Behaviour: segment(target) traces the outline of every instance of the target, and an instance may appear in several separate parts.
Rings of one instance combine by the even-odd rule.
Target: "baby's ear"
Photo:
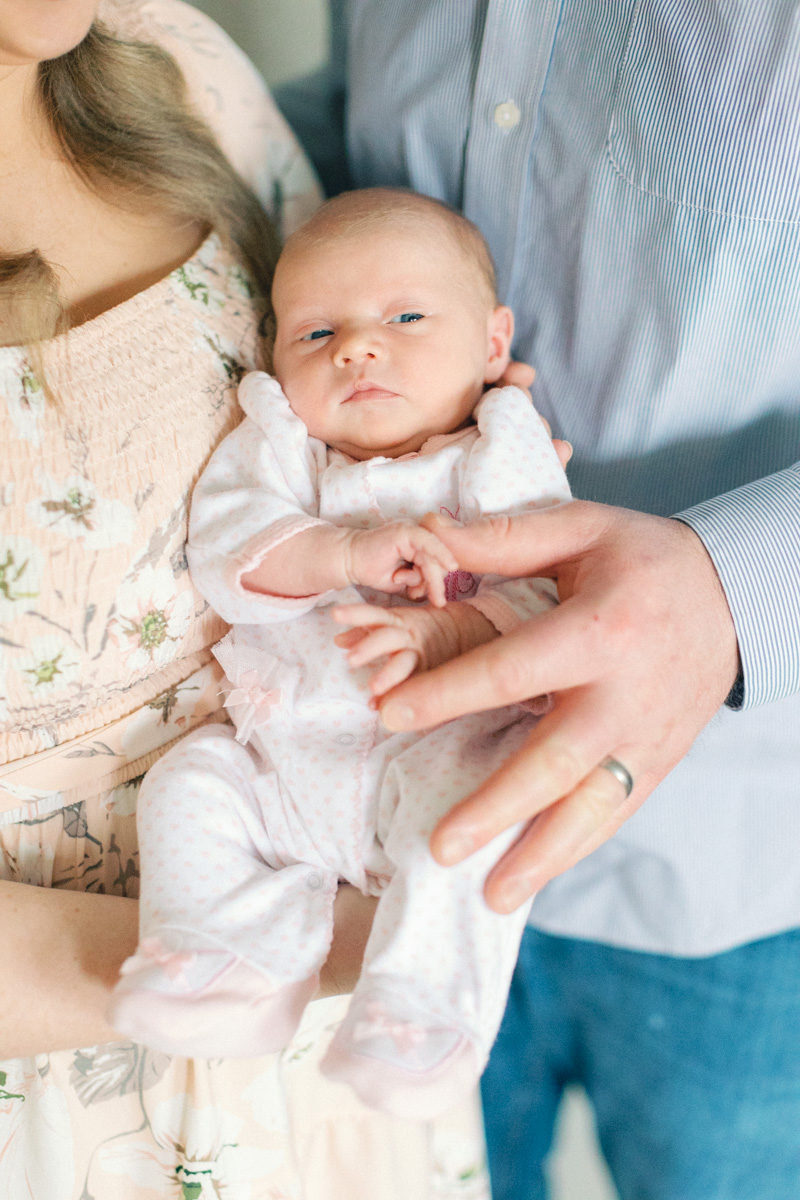
[[[484,382],[491,384],[501,379],[510,361],[510,349],[514,331],[514,318],[511,309],[501,304],[493,310],[488,319],[488,347],[489,351]]]

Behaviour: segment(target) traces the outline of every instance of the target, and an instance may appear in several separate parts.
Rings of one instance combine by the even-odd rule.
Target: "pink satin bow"
[[[152,963],[161,967],[170,979],[185,982],[184,971],[195,962],[196,956],[193,952],[178,952],[168,950],[156,936],[142,940],[135,955],[127,960],[120,969],[120,974],[128,974],[138,970],[147,963]]]
[[[242,714],[236,713],[237,734],[235,739],[241,743],[246,743],[254,730],[269,719],[272,707],[281,703],[281,689],[265,690],[260,684],[257,671],[251,669],[240,676],[237,687],[221,693],[225,695],[224,707],[231,709],[245,708]]]
[[[408,1022],[392,1020],[383,1007],[375,1002],[366,1006],[366,1020],[357,1023],[353,1031],[353,1040],[358,1042],[380,1035],[389,1037],[395,1044],[400,1053],[406,1054],[426,1039],[426,1029]]]

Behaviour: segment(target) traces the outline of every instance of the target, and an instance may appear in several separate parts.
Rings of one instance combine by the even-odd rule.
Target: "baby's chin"
[[[418,451],[433,434],[426,432],[394,446],[368,446],[358,445],[347,442],[328,442],[329,447],[358,461],[365,461],[372,458],[381,457],[393,459]]]

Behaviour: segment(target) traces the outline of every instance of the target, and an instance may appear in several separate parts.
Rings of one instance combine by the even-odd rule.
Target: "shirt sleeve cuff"
[[[741,675],[726,701],[730,707],[747,709],[800,692],[800,463],[793,467],[692,507],[675,515],[701,538],[716,568],[734,620],[740,651]]]

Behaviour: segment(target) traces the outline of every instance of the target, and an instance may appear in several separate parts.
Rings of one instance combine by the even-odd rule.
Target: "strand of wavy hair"
[[[166,215],[198,224],[207,232],[215,230],[238,257],[252,281],[257,308],[266,313],[271,280],[280,245],[271,223],[251,189],[232,168],[206,124],[190,110],[184,76],[172,56],[158,46],[118,39],[97,21],[77,48],[38,67],[39,98],[63,154],[78,176],[95,192],[127,211],[159,210]],[[54,270],[36,250],[21,254],[0,256],[0,344],[27,346],[35,368],[41,368],[41,343],[69,328]]]

